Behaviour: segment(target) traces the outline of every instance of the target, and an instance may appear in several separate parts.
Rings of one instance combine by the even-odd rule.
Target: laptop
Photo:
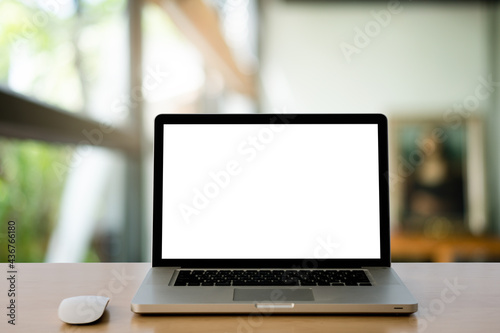
[[[155,118],[152,266],[131,302],[131,310],[136,313],[191,314],[228,313],[328,314],[362,313],[409,314],[417,311],[417,302],[391,267],[390,253],[387,120],[384,115],[376,114],[161,114]]]

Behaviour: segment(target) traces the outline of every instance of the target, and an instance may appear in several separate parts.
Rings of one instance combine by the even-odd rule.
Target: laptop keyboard
[[[340,270],[180,270],[174,285],[177,286],[372,286],[364,270],[345,270]]]

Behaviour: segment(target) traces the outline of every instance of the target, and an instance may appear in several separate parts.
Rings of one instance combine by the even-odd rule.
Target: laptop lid
[[[154,159],[153,247],[153,266],[216,268],[325,268],[390,266],[387,129],[387,118],[379,114],[161,114],[155,120]]]

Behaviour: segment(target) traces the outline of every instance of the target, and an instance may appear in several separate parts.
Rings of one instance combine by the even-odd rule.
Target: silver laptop
[[[164,114],[155,119],[153,225],[152,266],[132,301],[131,308],[135,313],[283,313],[296,314],[319,313],[412,313],[417,311],[417,302],[390,266],[389,204],[387,134],[387,121],[384,115],[370,114]]]

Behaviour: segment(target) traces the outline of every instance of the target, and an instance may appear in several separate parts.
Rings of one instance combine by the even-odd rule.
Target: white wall
[[[474,93],[478,77],[489,74],[487,64],[487,12],[480,4],[449,5],[445,4],[417,4],[404,2],[391,14],[389,23],[384,27],[380,25],[379,34],[375,29],[369,45],[365,47],[354,39],[357,34],[354,29],[376,28],[373,11],[390,13],[387,2],[354,4],[318,2],[308,3],[304,2],[294,3],[273,0],[264,2],[264,13],[262,29],[262,78],[265,91],[264,113],[284,106],[298,112],[381,112],[390,114],[396,112],[441,112]],[[341,45],[359,45],[359,54],[353,54],[348,61],[341,49]]]
[[[280,0],[262,1],[263,7],[261,46],[262,112],[323,112],[346,113],[354,112],[383,113],[393,117],[400,116],[414,117],[420,115],[431,116],[444,121],[445,112],[475,94],[480,78],[488,78],[492,73],[495,81],[500,81],[500,33],[500,7],[497,3],[495,27],[489,27],[491,16],[486,5],[477,3],[437,3],[427,2],[421,3],[401,1],[399,8],[390,7],[389,2],[378,1],[357,3],[312,1],[288,2]],[[491,230],[500,233],[500,113],[500,93],[497,87],[489,98],[481,99],[477,114],[485,119],[486,125],[486,158],[489,216]],[[376,18],[373,13],[391,13],[390,18],[382,17],[387,23],[378,25],[381,30],[373,32],[368,45],[360,44],[358,29],[377,28]],[[347,44],[357,47],[359,52],[346,56]]]

